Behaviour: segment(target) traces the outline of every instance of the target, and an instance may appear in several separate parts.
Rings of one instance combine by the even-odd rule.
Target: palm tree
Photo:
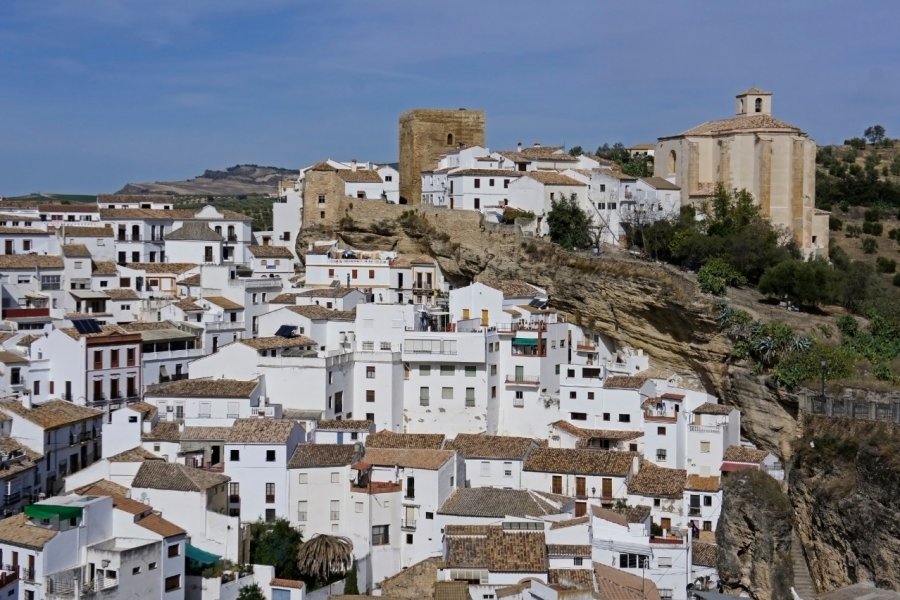
[[[322,583],[326,582],[335,575],[341,575],[347,572],[353,561],[353,543],[348,537],[317,534],[301,545],[297,554],[298,566],[301,573],[308,577],[312,577]]]

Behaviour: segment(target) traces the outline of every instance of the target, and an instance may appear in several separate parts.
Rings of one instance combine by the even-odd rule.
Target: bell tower
[[[736,95],[736,114],[739,116],[746,116],[758,114],[762,114],[771,116],[772,112],[771,99],[772,101],[772,93],[753,87]]]

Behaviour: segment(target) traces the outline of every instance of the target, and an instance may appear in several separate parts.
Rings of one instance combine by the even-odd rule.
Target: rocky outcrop
[[[790,502],[778,482],[760,471],[744,471],[728,477],[725,481],[723,505],[715,539],[720,549],[718,567],[720,576],[728,593],[746,593],[756,600],[780,600],[791,597],[790,588],[793,582],[793,569],[791,557],[792,516]]]
[[[806,418],[802,437],[797,443],[789,478],[790,496],[795,509],[798,533],[810,559],[810,569],[820,591],[828,591],[861,581],[872,580],[878,586],[900,591],[900,512],[896,506],[900,493],[900,427],[887,423],[842,419]]]

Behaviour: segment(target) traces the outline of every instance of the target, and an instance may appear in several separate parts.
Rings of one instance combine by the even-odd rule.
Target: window
[[[165,591],[168,592],[180,589],[181,585],[180,575],[173,575],[165,579]]]
[[[491,469],[490,468],[490,461],[480,461],[480,475],[483,477],[490,476]]]
[[[657,428],[657,435],[662,436],[666,436],[666,427],[664,426],[660,426],[658,427]]]
[[[381,341],[380,344],[380,350],[385,351],[389,351],[392,349],[391,342],[387,341]]]
[[[426,512],[425,515],[425,519],[428,520],[433,520],[434,516],[434,513],[432,512]]]
[[[580,557],[574,557],[573,560],[573,565],[576,566],[582,566],[583,564],[583,557],[578,556]]]
[[[275,503],[275,483],[271,482],[265,484],[265,503]]]
[[[375,402],[375,390],[366,390],[366,402]]]
[[[385,545],[389,544],[389,525],[376,525],[372,527],[372,532],[371,541],[372,545]]]
[[[319,205],[320,204],[325,204],[326,200],[326,196],[323,194],[319,194],[317,200]]]
[[[479,178],[475,178],[474,181],[474,188],[478,189],[481,187],[481,183]]]
[[[623,423],[627,423],[630,422],[630,415],[628,414],[619,414],[618,417],[618,421]]]
[[[570,391],[569,396],[570,399],[577,399],[577,392],[573,390],[574,391]]]
[[[707,495],[703,497],[704,506],[708,506],[706,507],[712,506],[712,502],[713,498],[712,496]]]
[[[150,562],[148,565],[148,570],[156,570],[157,568],[157,562]]]
[[[658,559],[658,568],[670,568],[672,565],[672,558],[669,556],[660,556]]]
[[[93,361],[94,369],[103,369],[103,354],[101,350],[95,350],[93,353]]]
[[[629,553],[620,553],[619,562],[619,568],[649,568],[649,557],[645,555]]]
[[[480,209],[480,198],[476,197],[475,199],[474,197],[474,209]]]
[[[330,521],[340,521],[340,500],[330,500]]]
[[[661,499],[659,498],[654,498],[653,502],[653,506],[656,507],[661,507]]]
[[[131,348],[126,350],[126,366],[135,366],[135,349]]]
[[[274,450],[266,450],[266,462],[275,462],[276,458],[276,451]]]
[[[665,462],[667,458],[667,453],[666,449],[657,449],[656,453],[656,457],[657,461],[661,462]]]
[[[231,449],[229,453],[229,460],[233,462],[238,462],[240,459],[240,451],[235,449]]]
[[[409,533],[405,535],[406,539],[406,544],[413,544],[414,537],[413,534]]]
[[[363,341],[362,345],[362,349],[365,351],[373,351],[374,349],[374,342],[372,341]]]
[[[762,99],[760,98],[756,98],[754,102],[754,109],[756,113],[758,113],[762,112]]]
[[[497,397],[497,386],[491,386],[491,397],[492,399]]]
[[[60,275],[41,275],[41,290],[60,290],[61,288]]]
[[[297,514],[297,519],[299,522],[303,522],[307,521],[307,501],[303,500],[304,501],[298,501]]]
[[[465,407],[475,407],[475,387],[467,387],[465,393]]]
[[[453,376],[455,373],[455,365],[441,365],[440,370],[440,376]]]
[[[700,444],[700,452],[703,453],[709,453],[710,451],[710,442],[708,441],[701,441]]]
[[[301,484],[307,484],[308,482],[308,474],[306,473],[299,473],[298,476],[298,483]]]
[[[712,522],[707,520],[703,522],[703,526],[702,524],[703,531],[712,531]]]
[[[573,420],[586,421],[587,419],[587,415],[586,413],[578,412],[572,412],[569,417]]]
[[[351,272],[351,278],[353,279],[357,279],[358,275],[358,270],[356,269],[352,269]]]
[[[360,514],[364,512],[364,503],[362,502],[355,502],[355,512]]]
[[[330,475],[330,479],[331,483],[339,483],[339,472],[331,472]]]
[[[518,389],[515,393],[514,399],[513,406],[517,408],[521,408],[524,407],[524,392]]]
[[[465,366],[465,376],[468,377],[475,377],[477,372],[477,367],[473,365],[469,366]]]
[[[366,369],[366,378],[369,379],[374,379],[375,377],[375,367],[373,366],[367,366]]]
[[[497,374],[497,365],[493,364],[491,365],[490,366],[490,375],[492,376],[496,376]]]
[[[611,420],[611,416],[610,413],[603,413],[602,418],[603,421],[609,421]]]
[[[136,575],[140,573],[141,571],[141,567],[139,566],[135,567],[133,567],[132,571],[132,575]]]
[[[429,387],[420,387],[420,406],[429,406]]]
[[[453,398],[453,388],[451,387],[442,387],[442,399],[447,400],[452,400]]]
[[[167,553],[167,557],[171,558],[180,556],[180,544],[174,544],[169,546],[168,545]]]
[[[426,376],[430,375],[431,369],[430,365],[420,365],[419,368],[419,375],[422,376]]]

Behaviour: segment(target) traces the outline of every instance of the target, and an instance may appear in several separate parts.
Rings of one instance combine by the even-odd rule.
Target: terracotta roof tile
[[[463,458],[469,459],[474,458],[486,458],[523,460],[530,449],[539,446],[532,438],[505,436],[500,436],[480,434],[458,434],[455,439],[446,444],[447,449],[456,449]]]
[[[86,245],[82,244],[63,244],[61,247],[61,252],[64,257],[71,258],[90,258],[91,254]]]
[[[365,420],[351,420],[321,420],[316,422],[316,429],[324,431],[346,431],[357,432],[370,431],[374,425],[373,421]]]
[[[700,566],[716,568],[718,559],[718,545],[694,540],[691,545],[692,551],[692,564],[696,566]]]
[[[742,115],[719,120],[708,121],[672,137],[716,135],[752,131],[773,131],[797,133],[801,133],[800,128],[784,122],[765,114],[753,114],[751,115]]]
[[[282,304],[293,305],[296,303],[296,299],[299,294],[297,293],[282,293],[274,297],[269,300],[269,304]]]
[[[648,497],[682,498],[687,476],[686,470],[662,468],[648,461],[642,461],[638,474],[632,478],[628,485],[628,493]]]
[[[0,408],[23,418],[45,429],[53,429],[61,426],[93,419],[103,416],[102,411],[96,409],[80,406],[61,400],[51,400],[28,409],[16,400],[2,400],[0,404]]]
[[[424,434],[398,433],[387,430],[382,430],[367,437],[366,444],[367,448],[399,448],[410,449],[414,448],[421,449],[439,449],[443,447],[445,437],[444,434]]]
[[[685,488],[687,490],[709,492],[718,492],[721,488],[721,482],[719,476],[703,476],[692,474],[687,477]]]
[[[340,311],[329,309],[319,305],[297,305],[286,307],[291,311],[297,314],[313,320],[343,320],[350,321],[355,320],[355,311]]]
[[[733,445],[726,448],[723,459],[729,462],[737,462],[759,464],[763,462],[770,454],[766,451],[744,446]]]
[[[220,296],[206,296],[202,299],[221,308],[227,310],[243,310],[244,306],[227,298]]]
[[[107,496],[126,496],[129,492],[129,488],[120,485],[104,479],[102,479],[75,489],[73,492],[80,495]]]
[[[28,358],[24,356],[14,352],[10,351],[0,351],[0,363],[7,364],[7,365],[14,364],[22,364],[30,362]]]
[[[180,436],[180,441],[225,441],[231,431],[231,427],[219,426],[185,426],[182,430]]]
[[[0,270],[9,269],[64,269],[64,264],[62,257],[58,255],[18,254],[4,254],[0,256]]]
[[[186,534],[186,531],[173,523],[165,519],[160,515],[153,513],[142,518],[135,522],[137,525],[160,535],[165,538],[178,536]]]
[[[57,535],[58,531],[34,525],[29,520],[26,514],[22,513],[0,521],[0,542],[17,546],[40,550],[52,539]]]
[[[611,430],[582,428],[570,423],[566,421],[561,420],[551,424],[558,429],[564,431],[585,441],[592,439],[606,440],[627,441],[639,438],[644,435],[642,431]]]
[[[580,181],[556,171],[539,170],[525,172],[525,176],[535,180],[545,185],[564,186],[585,186],[586,184]]]
[[[337,174],[345,183],[382,183],[383,181],[377,171],[365,169],[359,169],[355,170],[349,169],[338,169]]]
[[[534,286],[522,280],[509,279],[507,280],[485,280],[480,282],[485,285],[501,292],[507,297],[524,297],[533,298],[540,295],[540,291]]]
[[[703,404],[702,404],[693,410],[694,415],[695,414],[724,415],[729,415],[735,407],[708,402]]]
[[[174,306],[185,312],[202,312],[207,310],[201,306],[197,302],[197,298],[193,297],[186,297],[174,302]]]
[[[353,462],[355,453],[354,445],[342,444],[300,444],[296,448],[288,463],[288,469],[303,468],[315,468],[324,467],[347,466]]]
[[[147,441],[155,441],[178,442],[181,436],[179,429],[178,423],[161,421],[155,425],[149,433],[142,435],[142,440]]]
[[[294,420],[257,418],[238,418],[229,429],[225,442],[227,444],[287,444],[292,434],[299,426]]]
[[[135,263],[128,263],[124,266],[128,268],[148,273],[159,274],[170,274],[179,275],[199,266],[194,263],[175,263],[171,262],[163,263],[145,263],[137,262]]]
[[[113,230],[111,225],[95,226],[68,226],[62,226],[61,237],[65,238],[78,237],[90,237],[94,238],[101,237],[113,237]]]
[[[376,448],[368,447],[363,458],[364,462],[372,465],[387,466],[397,466],[407,468],[416,468],[428,470],[437,470],[454,456],[454,452],[449,450],[404,449],[388,448]]]
[[[548,583],[568,589],[589,590],[596,592],[596,582],[594,572],[589,568],[570,568],[566,569],[550,569],[548,572]]]
[[[46,236],[50,233],[37,227],[24,227],[0,226],[0,235],[29,235]]]
[[[438,514],[473,517],[503,518],[508,516],[517,517],[535,517],[560,514],[564,507],[564,502],[553,503],[540,493],[529,490],[521,490],[483,487],[458,488],[444,502],[438,510]],[[575,499],[568,499],[573,503]]]
[[[647,379],[646,377],[634,376],[608,376],[604,382],[604,388],[639,389],[646,383]]]
[[[281,246],[269,246],[251,245],[248,249],[253,256],[257,258],[276,258],[293,259],[293,255],[287,247]]]
[[[591,557],[591,545],[567,544],[547,544],[547,555],[553,557]]]
[[[247,381],[221,378],[222,379],[185,379],[151,385],[146,389],[145,396],[154,397],[197,397],[220,398],[248,398],[259,384],[259,380],[251,380]]]
[[[6,437],[0,437],[0,452],[9,457],[12,455],[15,460],[7,461],[0,473],[0,479],[8,481],[12,480],[18,474],[35,467],[37,462],[43,458],[43,455],[35,452],[14,438]]]
[[[672,190],[677,191],[681,189],[679,186],[661,177],[642,177],[641,180],[657,190]]]
[[[230,477],[218,473],[190,467],[180,464],[154,460],[142,462],[132,482],[132,488],[140,488],[195,492],[204,492],[210,488],[229,482]]]
[[[487,569],[493,572],[537,573],[546,572],[548,563],[544,532],[527,531],[506,531],[500,526],[486,526],[487,533],[474,535],[467,533],[457,535],[458,528],[449,532],[445,529],[445,538],[447,550],[446,563],[448,568],[466,568]]]
[[[112,261],[93,261],[92,268],[92,275],[105,276],[117,275],[118,271],[116,263]]]
[[[172,231],[164,236],[164,241],[202,241],[219,242],[224,241],[224,237],[209,227],[205,222],[199,221],[185,221],[181,227]]]
[[[639,505],[622,508],[606,508],[596,505],[591,505],[592,516],[626,527],[630,524],[641,523],[645,523],[651,512],[650,506]]]
[[[140,446],[129,449],[107,458],[108,462],[142,462],[146,460],[164,460],[161,456],[156,455]]]
[[[641,577],[595,561],[593,564],[600,595],[605,600],[662,600],[657,587],[652,580]]]
[[[323,288],[307,290],[293,294],[296,297],[323,298],[342,298],[353,293],[359,291],[355,288],[351,288],[344,286],[337,288]]]
[[[255,349],[260,350],[294,348],[299,348],[318,349],[318,343],[314,340],[302,335],[298,335],[291,337],[273,336],[269,337],[247,338],[239,340],[240,343]]]
[[[197,273],[184,278],[176,282],[178,285],[193,286],[199,286],[201,283],[201,274]]]
[[[558,521],[553,522],[550,527],[551,530],[559,529],[564,528],[575,526],[584,525],[589,523],[589,516],[584,516]]]
[[[270,586],[275,587],[281,588],[302,589],[305,587],[305,583],[300,580],[289,579],[283,578],[273,578],[270,583]]]
[[[141,298],[135,290],[128,288],[114,288],[112,289],[108,289],[102,290],[113,300],[137,300]]]
[[[635,453],[588,449],[537,448],[530,453],[522,468],[526,471],[534,471],[552,473],[566,473],[592,475],[608,475],[624,477],[631,471]]]

